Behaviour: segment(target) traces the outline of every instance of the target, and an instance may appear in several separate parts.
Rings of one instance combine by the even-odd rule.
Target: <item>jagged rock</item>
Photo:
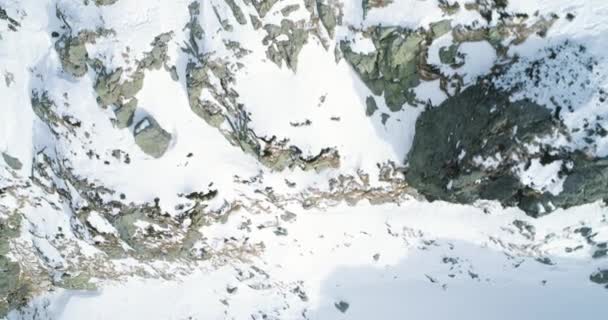
[[[298,56],[301,50],[308,40],[308,31],[305,30],[303,25],[299,24],[287,19],[283,19],[280,26],[269,24],[265,25],[264,28],[268,34],[263,40],[263,44],[268,46],[266,54],[268,58],[280,67],[282,66],[282,62],[284,61],[288,68],[292,69],[295,72],[297,68]],[[278,39],[282,36],[286,37],[288,39]]]
[[[168,58],[167,53],[168,47],[168,43],[173,37],[173,32],[168,32],[156,36],[154,40],[150,45],[154,48],[149,52],[145,53],[145,57],[138,63],[139,68],[148,69],[154,69],[158,70],[164,65]]]
[[[2,157],[7,165],[13,169],[16,170],[20,170],[23,166],[21,162],[18,158],[13,157],[10,155],[4,152],[2,152]]]
[[[132,98],[129,102],[123,104],[115,110],[116,120],[116,124],[119,129],[123,129],[128,127],[132,124],[135,111],[137,107],[138,101],[136,98]]]
[[[104,106],[116,104],[121,101],[132,98],[143,88],[144,73],[140,71],[137,71],[131,75],[131,79],[120,83],[123,71],[120,67],[113,72],[108,74],[104,72],[105,73],[100,74],[95,85],[95,90],[98,95],[98,101],[100,105]]]
[[[85,42],[78,37],[65,36],[56,42],[55,48],[59,55],[63,69],[67,72],[76,77],[82,77],[87,73],[88,69],[87,65],[88,55],[85,45]]]
[[[234,0],[226,0],[227,5],[229,6],[235,18],[239,24],[244,25],[247,23],[246,17],[240,7],[236,4]]]
[[[250,19],[253,27],[254,27],[255,30],[260,30],[258,29],[262,28],[262,23],[258,17],[253,15],[250,15]]]
[[[335,10],[332,6],[324,4],[320,0],[316,0],[317,10],[320,20],[330,36],[333,37],[338,20]]]
[[[438,199],[462,203],[471,203],[478,199],[497,200],[507,206],[516,206],[533,216],[545,214],[557,208],[566,208],[605,199],[608,192],[608,158],[592,158],[580,151],[565,150],[537,143],[537,138],[557,134],[565,134],[561,122],[554,117],[550,110],[526,100],[510,102],[508,94],[482,85],[474,85],[437,107],[426,110],[417,121],[415,138],[408,157],[409,168],[405,180],[430,199]],[[544,165],[560,161],[561,165],[558,176],[564,179],[561,192],[555,193],[533,189],[522,183],[516,173],[523,163],[529,165],[534,160]],[[529,151],[527,145],[536,146],[537,151]],[[486,159],[491,159],[491,163],[485,165]]]
[[[218,10],[216,6],[213,6],[212,8],[217,19],[220,23],[223,29],[230,32],[233,31],[233,27],[230,23],[228,19],[223,19]]]
[[[134,135],[136,144],[140,147],[143,152],[155,158],[160,158],[167,150],[171,140],[171,134],[166,131],[151,117],[146,117],[139,122],[135,127]]]
[[[21,268],[18,262],[14,261],[7,256],[9,253],[9,243],[11,239],[19,236],[20,215],[13,215],[6,219],[0,219],[0,317],[4,317],[9,310],[22,306],[28,301],[30,295],[31,287],[29,283],[22,274]]]
[[[469,88],[435,108],[428,109],[421,115],[416,124],[416,134],[408,158],[409,167],[406,177],[406,181],[430,199],[438,199],[463,203],[470,203],[479,199],[497,200],[512,206],[523,205],[523,199],[536,192],[523,186],[514,174],[513,169],[518,163],[511,160],[506,160],[495,168],[484,168],[474,163],[475,157],[490,158],[498,153],[507,159],[511,153],[518,154],[521,162],[530,157],[520,150],[525,143],[530,142],[535,138],[553,132],[557,126],[549,110],[527,101],[509,102],[508,95],[480,85],[476,85]]]
[[[375,95],[384,95],[386,103],[390,110],[397,111],[401,109],[403,104],[407,102],[413,103],[416,97],[411,90],[420,83],[418,65],[422,51],[421,46],[425,38],[424,34],[397,27],[376,27],[371,32],[371,37],[376,48],[375,52],[364,54],[354,52],[346,41],[341,41],[340,46],[344,57],[352,66],[361,78]]]

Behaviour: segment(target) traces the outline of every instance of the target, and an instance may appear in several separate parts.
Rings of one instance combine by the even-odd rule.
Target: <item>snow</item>
[[[494,48],[486,41],[480,41],[476,42],[468,42],[462,43],[459,47],[459,52],[465,55],[465,63],[464,70],[459,70],[460,73],[464,75],[464,84],[467,85],[472,83],[480,76],[488,74],[495,63],[497,58]]]
[[[117,230],[103,217],[97,212],[93,211],[89,213],[87,220],[87,221],[92,227],[100,233],[112,235],[116,235],[117,234]]]
[[[594,267],[587,258],[557,249],[566,246],[585,245],[583,237],[574,237],[570,230],[583,221],[589,222],[604,237],[608,235],[608,227],[597,214],[606,210],[595,204],[534,220],[513,209],[497,209],[486,215],[479,208],[442,203],[425,203],[411,200],[401,205],[339,207],[323,212],[318,211],[298,212],[297,221],[284,225],[288,232],[287,236],[276,236],[269,228],[254,234],[239,234],[235,226],[245,219],[266,219],[243,212],[228,221],[226,226],[211,226],[207,231],[208,237],[222,239],[252,236],[251,242],[263,241],[266,246],[264,253],[250,263],[263,272],[256,272],[249,266],[237,261],[217,269],[204,268],[188,276],[179,276],[175,281],[131,279],[126,282],[106,284],[102,290],[90,293],[62,290],[40,297],[37,302],[42,313],[45,299],[50,306],[45,310],[51,318],[70,319],[128,319],[139,318],[162,319],[192,319],[259,318],[263,314],[279,319],[299,318],[304,314],[310,319],[331,319],[335,318],[366,319],[373,315],[385,319],[407,317],[431,319],[443,319],[449,315],[451,319],[569,319],[578,315],[593,317],[605,299],[605,289],[587,283],[587,277]],[[534,226],[536,230],[535,240],[528,240],[510,223],[516,218]],[[349,308],[343,316],[333,305],[341,300],[349,303]],[[546,265],[534,259],[548,256],[556,265]],[[252,272],[253,278],[240,279],[239,271]],[[305,302],[298,298],[296,287],[307,294]],[[236,292],[228,293],[227,288],[235,288]],[[569,308],[555,308],[556,303]],[[444,308],[434,308],[439,302]]]
[[[241,209],[228,215],[225,222],[211,222],[200,229],[205,238],[198,245],[208,245],[220,258],[204,262],[138,261],[132,258],[110,259],[92,244],[105,241],[103,236],[89,234],[86,224],[102,235],[118,234],[108,219],[95,210],[82,217],[72,209],[90,206],[69,183],[48,170],[49,179],[14,192],[22,198],[0,197],[0,210],[17,207],[22,221],[20,237],[10,244],[13,251],[28,258],[22,262],[37,261],[55,275],[85,259],[111,265],[130,276],[98,281],[101,290],[90,292],[57,289],[37,295],[32,305],[11,314],[9,320],[41,319],[260,319],[301,319],[402,319],[547,319],[598,318],[607,290],[589,282],[589,274],[606,264],[604,260],[590,258],[595,247],[574,230],[586,225],[592,228],[597,243],[608,240],[607,210],[600,202],[562,211],[535,220],[518,211],[489,201],[467,206],[411,198],[398,205],[371,205],[364,201],[353,207],[342,205],[305,210],[298,203],[310,190],[327,191],[329,178],[367,173],[374,188],[388,187],[378,181],[378,163],[404,164],[414,138],[416,120],[425,108],[405,105],[401,111],[391,113],[382,97],[375,97],[379,108],[371,118],[365,115],[365,98],[373,95],[344,59],[336,63],[333,50],[341,39],[353,40],[352,49],[363,54],[375,50],[372,40],[350,29],[382,24],[418,28],[449,17],[453,24],[484,26],[488,23],[474,11],[461,9],[455,16],[445,17],[435,0],[395,0],[386,7],[371,9],[364,20],[360,1],[342,1],[345,25],[339,26],[327,49],[312,34],[300,55],[296,72],[268,61],[262,40],[266,32],[238,24],[223,0],[201,1],[200,22],[206,34],[200,48],[215,58],[237,61],[223,41],[235,40],[252,53],[240,60],[243,68],[236,71],[234,88],[252,119],[251,126],[258,136],[286,139],[310,157],[326,147],[335,147],[340,153],[341,169],[314,173],[295,169],[274,173],[235,146],[191,111],[186,93],[184,45],[189,0],[120,1],[110,6],[98,7],[79,0],[6,0],[1,3],[10,13],[25,12],[19,32],[2,32],[0,49],[1,73],[13,73],[15,82],[9,86],[0,83],[3,104],[0,108],[0,150],[18,158],[25,165],[19,173],[0,168],[0,185],[30,183],[33,159],[40,159],[42,151],[60,161],[75,175],[116,192],[103,196],[103,201],[118,201],[122,193],[126,203],[143,204],[158,198],[161,210],[177,217],[185,193],[218,190],[218,196],[207,204],[212,211],[235,199],[260,205],[259,210]],[[585,75],[572,86],[564,82],[541,88],[527,87],[512,98],[529,98],[555,111],[550,96],[567,95],[576,107],[571,113],[561,111],[564,122],[571,131],[584,125],[585,121],[608,128],[607,116],[593,87],[608,88],[605,65],[608,6],[604,0],[510,0],[508,10],[577,15],[572,22],[560,18],[544,38],[534,35],[507,53],[521,58],[510,73],[517,80],[531,61],[547,55],[546,48],[569,41],[586,46],[585,55],[599,62],[594,74],[584,73],[585,66],[573,60],[578,52],[569,50],[548,69],[569,67]],[[119,130],[112,125],[113,112],[96,104],[94,71],[77,80],[62,71],[50,32],[61,31],[54,4],[59,3],[73,31],[113,28],[118,34],[87,44],[88,53],[111,70],[133,68],[158,34],[173,31],[175,35],[168,45],[169,66],[177,66],[179,80],[175,82],[165,70],[146,70],[134,123],[151,115],[172,137],[171,146],[159,160],[147,156],[134,144],[134,128]],[[453,44],[452,34],[445,34],[430,45],[428,60],[446,75],[463,74],[465,87],[488,73],[498,58],[494,48],[486,41],[462,43],[457,50],[464,55],[464,65],[457,69],[439,63],[439,48]],[[47,91],[59,116],[72,116],[82,122],[73,135],[62,131],[57,139],[31,110],[31,91]],[[560,194],[565,177],[559,177],[562,161],[544,164],[535,158],[527,169],[521,165],[516,173],[524,184],[538,191]],[[595,137],[595,145],[586,145],[582,129],[572,142],[561,135],[544,137],[543,141],[601,156],[608,155],[608,138]],[[418,98],[438,107],[447,97],[437,80],[420,83],[414,90]],[[280,1],[263,21],[280,25],[284,6],[300,3],[300,8],[289,16],[293,21],[310,17],[301,0]],[[294,199],[281,208],[269,205],[262,194],[266,189]],[[175,279],[142,279],[135,274],[173,268]],[[475,164],[493,169],[506,159],[498,153],[486,159],[474,157]],[[535,235],[525,234],[514,225],[516,219],[534,226]],[[58,194],[44,191],[55,184],[70,194],[70,203]],[[234,32],[223,30],[212,8],[233,25]],[[140,220],[134,226],[166,231],[163,226]],[[247,17],[256,10],[242,0],[235,0]],[[129,154],[130,164],[111,156],[114,149]],[[280,217],[284,210],[297,214],[294,222],[284,222]],[[343,315],[334,305],[342,300],[350,305]],[[260,252],[238,251],[262,243]],[[552,266],[537,261],[550,258]],[[468,152],[460,149],[460,161]],[[287,188],[286,179],[297,185]],[[220,253],[237,251],[241,256]],[[202,97],[213,100],[207,90]],[[311,125],[294,126],[307,120]]]
[[[525,168],[523,164],[518,167],[518,174],[521,182],[525,185],[530,187],[535,190],[542,192],[548,192],[554,195],[557,195],[561,193],[563,189],[563,184],[565,180],[565,176],[560,177],[559,173],[562,169],[563,161],[554,161],[545,165],[541,164],[540,159],[532,159],[528,168]]]

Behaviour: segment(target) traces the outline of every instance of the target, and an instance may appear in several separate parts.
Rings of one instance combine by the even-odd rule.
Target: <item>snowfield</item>
[[[608,210],[605,199],[565,208],[546,205],[538,210],[549,214],[534,218],[520,209],[485,199],[462,205],[425,197],[404,182],[419,117],[424,111],[439,106],[459,91],[491,80],[501,67],[510,66],[493,85],[509,92],[511,101],[527,100],[547,108],[564,126],[521,147],[531,154],[540,153],[542,144],[567,152],[580,152],[589,158],[608,156],[608,74],[608,2],[602,0],[125,0],[0,0],[0,293],[0,320],[132,319],[553,319],[603,319],[608,293]],[[358,68],[376,68],[381,62],[355,64],[377,53],[392,30],[401,28],[430,42],[410,64],[429,67],[431,76],[418,78],[398,111],[391,107],[389,89],[377,91],[369,83],[400,84],[400,79],[366,79]],[[510,172],[527,189],[556,196],[562,194],[572,162],[539,158],[516,164]],[[458,158],[473,157],[472,162],[486,172],[518,157],[499,154],[485,158],[461,150]],[[499,16],[513,13],[516,32],[499,39],[474,34],[501,27]],[[449,20],[446,32],[433,31],[437,23]],[[446,53],[452,46],[455,61],[446,62]],[[345,43],[358,58],[345,56]],[[387,33],[375,39],[374,27]],[[447,191],[453,188],[452,180],[444,184]]]

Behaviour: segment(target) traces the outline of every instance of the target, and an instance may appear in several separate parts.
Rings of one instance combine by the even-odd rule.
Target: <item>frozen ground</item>
[[[582,225],[593,226],[599,240],[608,238],[606,209],[597,205],[590,205],[537,220],[531,219],[516,211],[490,207],[485,209],[441,203],[432,204],[408,201],[400,205],[340,207],[325,211],[299,212],[296,222],[283,225],[287,234],[279,237],[271,228],[251,232],[236,232],[240,223],[250,218],[245,211],[234,217],[225,225],[211,228],[207,234],[219,246],[225,245],[225,238],[237,242],[248,236],[250,242],[264,241],[265,253],[251,261],[233,262],[219,269],[203,268],[195,273],[169,281],[132,278],[121,283],[107,283],[102,289],[92,292],[58,290],[40,297],[25,315],[13,314],[9,319],[27,318],[34,313],[60,319],[254,319],[325,319],[400,319],[405,318],[426,319],[568,319],[579,317],[597,318],[605,300],[606,290],[587,281],[588,274],[601,264],[589,260],[585,239],[575,230]],[[524,221],[532,225],[532,233],[516,228],[513,220]],[[349,304],[344,314],[335,306],[341,302]],[[569,253],[563,249],[580,246],[585,248]],[[267,217],[256,217],[262,221]]]

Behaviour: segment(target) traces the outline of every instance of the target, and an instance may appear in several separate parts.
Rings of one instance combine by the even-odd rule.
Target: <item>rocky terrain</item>
[[[597,0],[0,0],[0,95],[3,99],[0,113],[0,319],[446,319],[542,319],[601,318],[608,293],[608,80],[606,44],[608,37],[608,4]]]

